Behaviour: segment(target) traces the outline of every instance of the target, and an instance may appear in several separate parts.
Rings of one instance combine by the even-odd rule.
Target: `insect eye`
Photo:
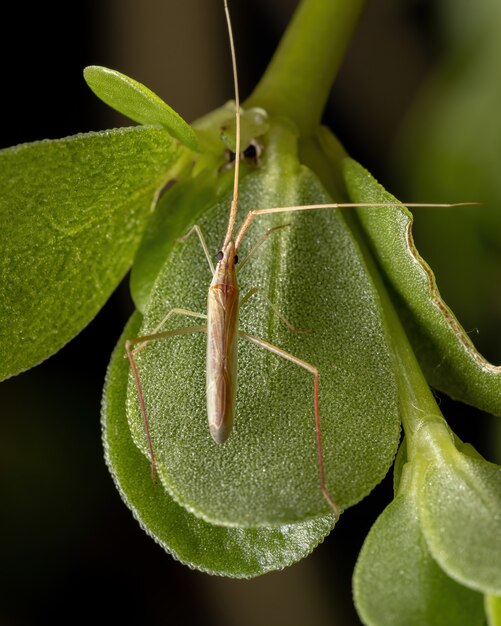
[[[218,261],[221,261],[223,259],[223,255],[224,256],[222,251],[219,251],[216,258],[217,258]]]
[[[234,258],[234,264],[236,265],[238,262],[238,255],[235,255]]]

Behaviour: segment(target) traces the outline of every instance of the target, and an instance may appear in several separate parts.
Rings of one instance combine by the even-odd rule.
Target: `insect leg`
[[[177,314],[204,319],[208,318],[206,314],[195,312],[188,310],[180,308],[174,308],[169,310],[165,317],[161,321],[154,329],[151,336],[156,335],[166,323],[172,315]],[[144,342],[140,343],[138,347],[133,350],[133,354],[136,354],[145,348],[149,340],[145,340]]]
[[[254,287],[242,298],[240,302],[240,306],[246,303],[253,295],[257,295],[261,296],[268,305],[277,316],[287,327],[291,332],[295,332],[299,333],[310,332],[306,329],[298,328],[289,322],[276,306],[263,292],[260,288]]]
[[[340,509],[330,494],[326,487],[320,424],[319,401],[319,372],[317,368],[309,363],[264,340],[248,334],[239,330],[239,336],[254,344],[259,346],[309,371],[314,377],[314,395],[313,393],[316,437],[317,452],[318,460],[320,485],[323,496],[333,511],[337,521],[341,513]]]
[[[198,225],[194,225],[186,234],[176,239],[181,242],[185,242],[191,235],[194,231],[196,233],[202,246],[212,274],[214,274],[214,267],[203,233]]]
[[[285,227],[289,224],[282,224],[284,225],[279,225],[269,229],[262,235],[252,247],[245,258],[241,261],[239,263],[237,267],[236,271],[239,272],[247,262],[254,254],[258,249],[268,238],[272,233]]]
[[[264,209],[256,209],[249,212],[246,217],[235,239],[235,249],[237,250],[245,233],[249,227],[254,218],[260,215],[276,213],[294,212],[301,211],[334,208],[358,208],[367,207],[371,208],[382,207],[412,207],[445,208],[464,206],[469,206],[481,204],[476,202],[438,203],[409,203],[394,201],[395,202],[349,203],[338,203],[318,204],[268,208]]]
[[[207,332],[207,327],[205,326],[193,326],[173,329],[159,333],[155,333],[127,340],[125,344],[126,355],[130,363],[131,369],[137,390],[139,403],[145,430],[151,462],[151,475],[153,481],[155,474],[155,457],[150,432],[149,425],[142,387],[138,370],[131,347],[137,343],[141,344],[156,340],[164,339],[175,336],[185,334],[190,334],[200,332]]]

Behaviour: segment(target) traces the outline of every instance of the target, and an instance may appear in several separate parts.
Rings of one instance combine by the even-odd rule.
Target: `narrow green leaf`
[[[446,575],[431,557],[421,530],[419,520],[419,509],[414,494],[407,492],[400,494],[381,514],[371,529],[364,543],[357,562],[353,580],[354,598],[357,610],[365,626],[479,626],[484,623],[482,596],[460,585]]]
[[[176,144],[163,129],[142,127],[115,130],[23,145],[0,152],[0,216],[2,227],[0,242],[0,351],[0,379],[8,377],[35,365],[55,352],[78,333],[95,316],[129,268],[159,189],[165,184],[169,170],[179,153]]]
[[[253,223],[240,249],[241,259],[268,228],[279,223],[289,225],[270,236],[239,275],[241,294],[259,286],[291,323],[309,332],[291,333],[258,295],[241,309],[241,328],[278,346],[317,366],[320,373],[320,400],[325,467],[329,490],[343,508],[362,499],[384,477],[395,455],[400,429],[393,361],[386,340],[377,293],[367,273],[364,261],[339,211],[332,210],[266,216]],[[159,474],[165,487],[175,499],[204,519],[224,524],[245,526],[276,525],[323,515],[329,510],[320,490],[315,439],[313,403],[313,378],[310,372],[240,339],[236,421],[230,439],[223,445],[214,444],[207,428],[205,384],[205,336],[201,333],[154,342],[137,355]],[[253,208],[330,201],[328,196],[310,171],[300,167],[294,154],[295,138],[289,131],[275,125],[270,134],[263,165],[244,179],[241,189],[240,220]],[[176,245],[154,285],[141,334],[150,333],[173,306],[204,313],[211,273],[196,236]],[[227,196],[199,219],[210,250],[217,251],[223,242],[231,196]],[[148,452],[133,380],[129,382],[128,412],[133,439],[147,457]],[[173,323],[178,327],[195,323],[178,317]]]
[[[486,595],[484,598],[484,603],[488,626],[501,626],[501,596]]]
[[[410,340],[429,383],[452,397],[474,405],[501,416],[501,368],[488,363],[476,350],[467,334],[440,296],[432,271],[416,250],[412,238],[412,214],[403,207],[380,207],[357,210],[361,222],[373,246],[374,253],[389,279],[401,298],[406,314],[405,322]],[[350,197],[353,202],[389,202],[396,201],[367,171],[351,159],[346,159],[344,163],[345,178]]]
[[[129,366],[124,356],[124,338],[137,335],[142,318],[137,314],[131,318],[113,354],[108,370],[102,406],[103,438],[107,463],[121,496],[144,530],[171,555],[190,566],[209,573],[240,578],[248,578],[288,566],[306,556],[320,543],[333,527],[332,516],[272,529],[268,528],[240,530],[214,526],[202,521],[175,503],[158,482],[152,482],[149,462],[133,443],[128,426],[125,408]]]
[[[440,451],[427,468],[420,496],[421,520],[424,534],[433,557],[450,576],[467,586],[488,594],[501,595],[501,467],[474,456],[460,452],[451,443],[441,446]]]
[[[89,66],[84,69],[84,78],[91,89],[99,98],[111,107],[135,121],[142,124],[160,125],[168,130],[170,134],[192,150],[198,150],[198,139],[196,134],[189,124],[157,95],[139,82],[115,70],[99,66]]]

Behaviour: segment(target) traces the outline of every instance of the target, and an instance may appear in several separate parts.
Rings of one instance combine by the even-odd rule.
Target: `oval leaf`
[[[372,527],[364,543],[355,568],[353,583],[355,605],[364,624],[368,626],[444,626],[479,626],[484,623],[482,596],[460,585],[446,575],[432,558],[422,534],[419,519],[419,508],[412,493],[402,493],[384,510]]]
[[[255,221],[242,245],[241,256],[271,227],[285,223],[289,226],[273,233],[238,276],[242,295],[258,286],[290,322],[308,332],[291,333],[258,295],[241,309],[241,329],[275,344],[320,368],[320,402],[326,473],[329,490],[343,508],[360,500],[382,479],[394,458],[400,431],[397,390],[376,291],[368,275],[360,252],[338,211],[326,211],[277,214]],[[326,514],[329,509],[320,491],[316,449],[313,404],[313,376],[302,368],[240,339],[236,421],[231,438],[223,445],[213,443],[207,427],[205,387],[205,335],[195,334],[150,343],[137,357],[146,402],[158,470],[165,487],[175,499],[197,515],[215,523],[244,526],[278,525]],[[262,167],[246,177],[241,186],[240,219],[252,208],[329,201],[317,179],[291,156],[295,141],[290,133],[274,127]],[[204,313],[211,273],[196,236],[176,244],[153,289],[141,335],[151,333],[172,306]],[[210,250],[216,252],[223,241],[230,202],[230,195],[199,219]],[[149,456],[134,383],[129,381],[128,413],[134,439],[145,455]],[[176,326],[189,326],[193,320],[173,319]]]
[[[84,69],[84,78],[91,89],[100,99],[111,107],[133,120],[141,124],[159,125],[164,127],[170,134],[192,150],[198,150],[198,139],[196,134],[189,124],[183,120],[181,116],[152,91],[137,81],[115,70],[99,66],[89,66]]]
[[[242,530],[214,526],[200,520],[181,507],[165,492],[160,484],[152,482],[149,462],[133,443],[128,426],[125,408],[129,366],[124,356],[125,338],[137,334],[142,319],[137,313],[132,317],[115,349],[108,369],[102,407],[103,438],[107,463],[122,497],[144,530],[170,554],[187,565],[209,573],[241,578],[248,578],[288,566],[306,556],[320,543],[333,527],[331,516],[307,522],[271,529],[266,528]]]
[[[501,368],[488,363],[476,350],[470,339],[453,314],[441,298],[433,273],[415,248],[412,237],[412,215],[404,206],[356,209],[361,222],[372,243],[373,250],[390,281],[401,297],[406,311],[406,323],[409,338],[430,384],[455,398],[501,416]],[[350,197],[353,202],[395,202],[396,198],[383,189],[365,169],[351,159],[344,159],[344,174]]]
[[[463,454],[451,446],[446,447],[447,455],[430,463],[423,480],[420,501],[422,528],[431,553],[438,563],[451,577],[467,586],[485,593],[501,596],[501,467],[469,454]]]
[[[0,242],[0,349],[1,355],[0,380],[35,365],[55,352],[78,333],[98,312],[129,268],[159,189],[165,184],[169,169],[179,154],[175,143],[163,129],[141,127],[101,132],[18,146],[0,152],[0,216],[2,227]]]

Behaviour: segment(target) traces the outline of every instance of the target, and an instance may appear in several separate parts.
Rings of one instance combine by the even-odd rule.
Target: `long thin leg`
[[[137,366],[131,346],[140,343],[140,344],[184,334],[190,334],[200,332],[207,332],[207,327],[205,326],[195,326],[172,329],[161,333],[155,333],[127,340],[125,344],[126,355],[130,363],[131,369],[137,390],[139,403],[145,429],[151,463],[151,476],[153,481],[155,476],[155,457],[150,432],[145,402]]]
[[[186,234],[178,238],[178,241],[183,242],[187,240],[191,235],[194,231],[196,233],[202,246],[212,274],[214,274],[215,269],[204,237],[202,231],[198,225],[194,225]]]
[[[174,308],[169,310],[165,317],[161,321],[153,330],[152,335],[156,335],[161,329],[169,319],[172,315],[176,314],[183,315],[196,318],[207,319],[207,315],[202,313],[195,312],[188,310],[180,308]],[[149,341],[143,341],[138,347],[133,350],[133,354],[137,354],[145,348]]]
[[[396,202],[348,203],[341,203],[319,204],[283,207],[278,207],[263,209],[256,209],[249,212],[246,217],[235,239],[235,249],[237,250],[245,233],[256,216],[266,214],[312,210],[332,208],[354,208],[369,207],[373,208],[383,206],[408,207],[448,208],[453,207],[479,205],[479,202],[440,203],[407,203],[395,201]]]
[[[257,295],[261,296],[268,305],[281,321],[286,325],[288,329],[292,332],[302,333],[309,332],[307,329],[298,328],[291,324],[279,310],[276,306],[263,292],[260,288],[254,287],[242,298],[240,302],[240,306],[246,303],[253,295]]]
[[[236,270],[237,272],[241,271],[241,270],[248,261],[255,253],[258,249],[268,238],[272,233],[285,227],[289,224],[283,224],[269,229],[262,235],[252,247],[245,258],[241,261],[239,263]]]
[[[287,352],[282,349],[254,336],[239,331],[239,336],[254,344],[266,349],[271,352],[305,369],[314,375],[314,410],[316,434],[316,439],[320,485],[323,496],[333,511],[337,521],[341,512],[338,506],[328,491],[326,487],[320,424],[319,401],[319,373],[316,367],[301,359]]]

